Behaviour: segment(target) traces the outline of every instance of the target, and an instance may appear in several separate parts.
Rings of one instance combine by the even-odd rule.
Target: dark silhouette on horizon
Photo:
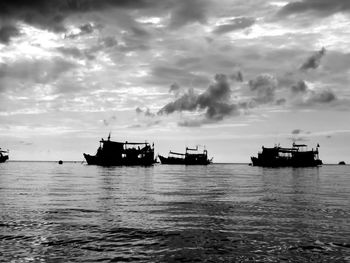
[[[0,163],[2,163],[8,160],[9,159],[9,155],[7,154],[9,154],[9,150],[2,150],[0,147]]]
[[[165,157],[161,155],[158,155],[159,158],[162,164],[175,164],[194,165],[207,165],[211,163],[213,158],[212,157],[209,161],[208,156],[208,154],[206,149],[203,150],[203,153],[198,153],[198,145],[195,149],[186,147],[186,149],[185,153],[179,153],[170,151],[168,157]],[[191,151],[196,151],[196,153],[191,153]]]
[[[308,150],[306,149],[307,145],[303,144],[297,144],[293,143],[292,148],[283,148],[278,145],[271,148],[262,147],[262,152],[258,152],[258,157],[251,157],[252,164],[253,166],[272,167],[288,167],[286,166],[295,167],[313,167],[317,166],[322,165],[322,161],[319,158],[319,154],[318,150],[319,146],[318,143],[316,149]]]
[[[95,155],[86,154],[86,153],[83,154],[86,160],[89,165],[113,166],[132,165],[149,166],[155,164],[154,151],[154,144],[151,146],[148,142],[143,143],[127,142],[116,142],[110,140],[110,133],[107,140],[101,139],[99,147]]]

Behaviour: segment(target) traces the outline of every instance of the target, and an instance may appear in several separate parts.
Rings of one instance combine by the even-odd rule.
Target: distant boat
[[[346,165],[345,161],[341,161],[337,164],[340,165]]]
[[[148,166],[155,164],[154,153],[154,145],[151,146],[149,143],[121,142],[110,141],[110,134],[107,140],[101,139],[99,147],[95,155],[86,154],[86,153],[83,154],[86,160],[87,164],[92,165],[111,166],[134,165]]]
[[[9,151],[7,150],[8,151],[1,150],[1,147],[0,149],[0,163],[2,163],[8,160],[9,158]]]
[[[207,150],[203,150],[203,153],[198,153],[198,146],[194,149],[193,149],[186,147],[186,152],[184,153],[179,153],[170,151],[168,157],[165,157],[161,155],[158,155],[159,159],[162,164],[174,164],[195,165],[207,165],[211,163],[212,159],[209,160]],[[196,153],[191,153],[191,151],[196,151]]]
[[[303,144],[297,144],[293,143],[292,148],[283,148],[278,145],[272,148],[267,148],[263,146],[262,151],[258,153],[258,157],[251,157],[251,159],[253,166],[274,167],[288,167],[286,166],[295,167],[312,167],[322,165],[322,162],[319,158],[319,154],[318,149],[319,145],[317,145],[316,149],[308,150],[306,149],[307,145]]]

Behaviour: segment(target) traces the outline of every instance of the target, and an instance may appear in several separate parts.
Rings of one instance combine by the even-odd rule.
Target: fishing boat
[[[112,166],[149,166],[155,164],[154,151],[154,144],[150,145],[150,144],[146,142],[142,143],[130,142],[118,142],[110,140],[110,133],[107,140],[101,139],[100,141],[100,145],[95,155],[86,154],[86,153],[83,154],[87,164],[91,165]]]
[[[0,163],[2,163],[8,160],[9,159],[9,155],[7,154],[9,154],[9,150],[2,150],[0,147]]]
[[[322,161],[319,158],[318,143],[316,149],[308,150],[307,145],[303,144],[299,144],[293,143],[292,148],[283,148],[278,145],[271,148],[262,147],[262,151],[258,153],[258,157],[251,157],[252,164],[253,166],[274,167],[288,167],[286,166],[295,167],[313,167],[317,166],[322,165]]]
[[[208,157],[208,153],[206,149],[204,149],[202,153],[198,153],[198,146],[195,148],[190,148],[186,147],[186,149],[185,153],[179,153],[171,151],[169,153],[168,157],[165,157],[161,155],[158,155],[159,159],[162,164],[174,164],[195,165],[207,165],[211,163],[212,161],[212,157],[209,161]]]

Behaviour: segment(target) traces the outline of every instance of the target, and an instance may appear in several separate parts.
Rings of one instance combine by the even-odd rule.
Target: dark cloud
[[[185,120],[178,122],[178,126],[183,127],[199,127],[203,124],[203,120],[199,119],[201,120]]]
[[[295,135],[299,134],[303,131],[300,129],[294,129],[291,133]]]
[[[118,43],[118,41],[114,38],[116,37],[114,37],[108,36],[110,37],[106,37],[101,40],[102,45],[107,48],[109,48],[117,45]]]
[[[311,97],[308,100],[308,102],[323,103],[330,103],[336,100],[337,100],[337,98],[333,91],[329,90],[324,90],[317,92],[313,92]]]
[[[149,108],[147,108],[145,112],[145,116],[150,117],[155,117],[155,114],[151,112]]]
[[[9,16],[18,16],[23,15],[24,19],[26,16],[28,20],[36,18],[31,17],[27,14],[35,14],[46,15],[48,16],[54,14],[74,13],[94,11],[113,7],[126,8],[144,8],[153,5],[152,1],[142,0],[119,0],[117,1],[111,0],[53,0],[49,1],[45,0],[34,0],[30,1],[22,0],[2,0],[0,6],[0,14],[6,17]]]
[[[217,120],[209,119],[204,116],[199,117],[190,119],[185,119],[178,122],[178,126],[183,127],[187,127],[191,128],[194,127],[199,127],[203,125],[209,124],[213,124],[217,122]]]
[[[139,107],[138,106],[135,110],[137,114],[139,114],[143,112],[143,110]]]
[[[291,87],[291,91],[296,94],[299,93],[304,93],[308,91],[308,87],[306,83],[304,82],[306,81],[301,80],[296,83],[296,84]]]
[[[251,26],[255,23],[255,19],[254,18],[240,17],[241,18],[236,18],[231,20],[227,23],[222,25],[217,26],[213,31],[214,34],[222,34],[237,30],[243,29]]]
[[[3,21],[7,21],[12,24],[12,27],[16,27],[15,24],[18,20],[34,26],[47,29],[56,32],[65,32],[66,30],[64,23],[65,18],[73,14],[77,14],[113,8],[123,8],[138,9],[156,6],[156,2],[144,0],[120,0],[116,1],[110,0],[49,0],[51,1],[43,0],[34,0],[30,1],[22,0],[2,0],[0,4],[0,16]],[[93,29],[89,23],[80,27],[81,32],[87,33],[92,32]],[[11,33],[9,37],[14,36]]]
[[[158,114],[170,114],[175,112],[190,111],[188,112],[203,111],[204,109],[204,114],[195,119],[185,119],[178,123],[180,126],[193,127],[222,120],[227,116],[237,116],[243,112],[265,104],[278,105],[282,105],[287,102],[287,98],[280,98],[276,99],[276,93],[279,89],[277,80],[273,75],[267,74],[262,74],[253,79],[248,82],[248,86],[250,91],[250,97],[244,98],[235,97],[233,102],[231,98],[232,93],[229,80],[233,80],[231,76],[229,77],[223,74],[217,74],[215,77],[215,83],[211,85],[202,94],[196,94],[193,89],[189,89],[179,97],[167,104],[159,110]],[[306,94],[301,98],[303,102],[301,104],[305,105],[317,102],[324,103],[332,99],[330,95],[322,91],[316,92],[309,90],[304,82],[302,81],[294,86],[296,94],[302,91]]]
[[[146,30],[138,26],[132,26],[130,30],[133,35],[133,36],[141,38],[145,38],[150,37],[150,33]]]
[[[207,110],[205,115],[207,118],[207,119],[219,121],[223,119],[225,116],[238,115],[239,115],[239,109],[237,105],[229,103],[212,103],[211,105],[207,107]]]
[[[231,91],[229,83],[226,75],[222,74],[217,74],[215,77],[215,83],[209,86],[203,93],[199,94],[194,93],[193,89],[189,89],[186,93],[174,101],[169,103],[159,110],[158,114],[170,114],[177,111],[188,111],[205,110],[205,118],[208,120],[218,121],[229,115],[238,114],[239,108],[237,105],[230,103]]]
[[[170,15],[169,27],[175,29],[194,22],[205,23],[208,4],[208,0],[177,0],[179,1],[167,0],[160,1],[154,0],[49,0],[34,0],[30,1],[24,0],[2,0],[0,3],[0,16],[2,21],[6,21],[12,25],[12,27],[16,27],[16,22],[19,21],[41,28],[47,29],[56,32],[66,32],[65,21],[67,17],[74,15],[80,15],[84,13],[106,10],[110,10],[114,8],[132,10],[136,12],[144,10],[146,16],[157,15]],[[134,36],[143,37],[150,35],[147,31],[137,26],[132,26],[128,29]],[[94,30],[88,23],[80,28],[83,33],[90,33]],[[68,33],[68,37],[75,37],[75,34],[69,35]],[[14,35],[10,34],[9,38]]]
[[[326,50],[324,47],[322,49],[318,51],[307,59],[302,65],[300,68],[300,70],[304,71],[310,69],[315,69],[319,67],[322,58],[325,54]]]
[[[151,112],[149,108],[146,108],[146,110],[143,110],[139,107],[138,106],[135,110],[137,114],[144,114],[144,116],[149,117],[155,117],[155,114]]]
[[[278,13],[278,17],[286,17],[286,16],[302,14],[307,13],[311,13],[316,16],[323,17],[331,15],[336,13],[343,12],[348,12],[350,9],[350,1],[346,0],[303,0],[297,1],[290,2],[282,8]]]
[[[12,37],[19,36],[20,34],[19,30],[14,26],[12,25],[5,25],[1,27],[0,28],[0,43],[8,44],[11,38]]]
[[[273,76],[269,74],[260,74],[262,75],[258,75],[255,79],[249,81],[249,86],[251,91],[255,92],[255,97],[252,99],[258,104],[266,104],[274,101],[275,97],[275,91],[277,88],[277,83],[278,85],[277,79]]]
[[[179,92],[179,90],[182,88],[176,83],[174,83],[170,86],[169,93],[173,93],[177,96]]]
[[[239,82],[243,82],[244,78],[243,80],[243,75],[241,71],[237,71],[237,72],[231,74],[230,77],[232,80],[235,80]]]
[[[276,100],[276,105],[282,105],[286,103],[288,101],[284,98],[279,98],[281,99]]]
[[[169,114],[173,113],[177,111],[181,112],[182,111],[193,111],[197,109],[197,99],[198,95],[194,93],[193,89],[188,89],[182,96],[174,101],[167,104],[158,111],[158,114]]]
[[[94,30],[95,29],[93,25],[89,23],[88,23],[86,24],[85,24],[79,27],[79,30],[81,30],[77,33],[73,33],[67,34],[66,33],[65,38],[77,38],[77,37],[92,33]]]
[[[337,100],[337,97],[335,93],[331,90],[323,90],[325,89],[314,90],[310,89],[305,82],[306,81],[301,80],[294,84],[290,89],[292,93],[297,100],[293,102],[297,105],[309,106],[316,103],[319,104],[325,104],[333,102]],[[299,101],[302,100],[302,102]]]
[[[78,28],[80,29],[82,33],[87,34],[89,34],[93,32],[94,30],[94,28],[92,24],[88,23],[88,24],[83,25]]]
[[[171,28],[177,28],[181,27],[190,23],[196,22],[201,23],[206,23],[206,18],[207,6],[208,4],[206,0],[178,0],[180,1],[176,1],[176,5],[172,8],[171,16],[169,26]]]

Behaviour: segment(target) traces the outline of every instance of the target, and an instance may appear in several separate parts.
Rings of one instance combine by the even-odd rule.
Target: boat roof
[[[294,142],[292,146],[295,147],[307,147],[307,145],[305,144],[296,144]]]
[[[141,142],[143,143],[139,142],[141,143],[137,142],[119,142],[108,140],[103,140],[103,139],[99,142],[104,143],[111,143],[116,144],[131,145],[149,145],[149,143],[147,142]]]
[[[198,145],[196,148],[192,148],[186,147],[186,151],[198,151]]]

